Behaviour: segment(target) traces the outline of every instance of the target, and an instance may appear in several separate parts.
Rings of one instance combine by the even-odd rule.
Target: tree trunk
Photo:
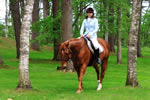
[[[20,43],[20,57],[19,72],[19,80],[18,84],[17,89],[32,89],[32,88],[29,77],[29,34],[31,22],[32,17],[32,13],[34,0],[27,0],[26,3],[24,10],[24,14],[21,28]]]
[[[5,0],[6,11],[5,20],[5,37],[8,38],[8,5],[7,0]]]
[[[37,23],[35,22],[39,21],[39,0],[35,0],[33,8],[32,17],[32,24]],[[37,29],[33,29],[32,32],[32,40],[34,40],[34,41],[31,46],[33,50],[40,51],[39,42],[40,41],[36,40],[36,37],[40,36],[39,35],[39,33],[35,30]]]
[[[114,53],[115,53],[115,47],[114,49],[115,41],[115,36],[113,34],[109,34],[108,39],[108,41],[110,45],[110,51]]]
[[[46,18],[49,14],[50,6],[49,5],[49,1],[47,0],[43,0],[43,18]]]
[[[110,51],[114,53],[115,53],[115,47],[114,49],[115,43],[115,39],[114,30],[114,26],[113,28],[114,24],[114,2],[113,1],[109,1],[109,8],[108,17],[109,15],[108,22],[108,30],[109,32],[108,41],[110,45]]]
[[[0,55],[0,64],[3,64],[3,61]]]
[[[63,42],[72,38],[72,0],[63,0],[62,3],[62,38]],[[74,69],[73,64],[72,66],[68,66],[72,64],[69,64],[70,62],[71,61],[66,62],[68,63],[67,69],[73,68],[72,69],[72,72],[74,70],[73,67]]]
[[[20,53],[20,38],[21,24],[20,18],[19,7],[19,0],[10,0],[10,5],[13,19],[14,30],[15,32],[16,43],[17,57],[15,57],[19,59]]]
[[[21,14],[20,14],[21,16],[21,21],[23,19],[24,7],[24,0],[19,0],[21,9],[20,13],[21,12]]]
[[[72,0],[63,0],[62,3],[62,40],[65,41],[72,38]]]
[[[142,6],[139,11],[140,15],[139,23],[138,36],[137,49],[137,57],[142,57],[141,50],[140,35],[140,30],[141,26],[140,28],[141,24],[141,18],[142,10]],[[142,4],[142,2],[143,0],[141,2],[141,6]]]
[[[102,26],[104,26],[104,37],[107,42],[108,42],[108,33],[109,35],[108,30],[108,16],[107,18],[108,15],[109,7],[106,0],[102,0],[103,4],[105,10],[103,10],[107,13],[104,13],[104,23],[106,23]]]
[[[122,58],[121,54],[122,56],[121,47],[121,9],[119,4],[118,10],[118,14],[117,25],[118,27],[117,32],[117,36],[118,40],[117,43],[118,41],[117,46],[118,44],[117,49],[117,64],[121,64],[122,62]]]
[[[57,18],[56,22],[53,22],[55,23],[53,24],[57,26],[54,26],[53,30],[54,30],[54,34],[57,34],[58,35],[57,39],[55,36],[54,38],[54,42],[53,40],[54,46],[54,55],[53,60],[59,61],[60,59],[59,52],[58,54],[59,50],[59,44],[57,44],[61,42],[59,41],[60,39],[60,34],[55,32],[57,29],[60,29],[59,26],[60,28],[59,24],[55,24],[56,23],[59,23],[59,21]],[[52,1],[53,3],[53,17],[55,20],[58,16],[59,8],[59,0],[54,0]]]
[[[140,11],[141,5],[141,0],[133,0],[132,11],[131,23],[130,28],[129,38],[128,45],[128,61],[127,74],[127,78],[126,85],[132,85],[130,86],[135,87],[139,85],[137,79],[137,74],[136,70],[137,62],[136,64],[137,60],[137,47],[138,33],[140,14],[139,9]]]
[[[45,18],[50,15],[50,7],[49,0],[43,0],[43,18]],[[48,44],[49,42],[49,40],[47,36],[46,41]],[[45,34],[46,34],[46,33],[45,32]]]

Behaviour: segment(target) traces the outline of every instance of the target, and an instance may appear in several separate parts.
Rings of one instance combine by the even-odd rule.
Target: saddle
[[[94,63],[93,62],[96,58],[96,52],[94,51],[96,51],[94,46],[92,42],[88,37],[84,37],[84,41],[85,40],[88,47],[90,51],[92,56],[91,56],[88,66],[90,66]]]
[[[95,48],[91,40],[89,39],[91,38],[85,37],[84,36],[84,40],[85,40],[87,45],[90,50],[90,51],[92,54],[93,55],[94,55],[95,49]]]

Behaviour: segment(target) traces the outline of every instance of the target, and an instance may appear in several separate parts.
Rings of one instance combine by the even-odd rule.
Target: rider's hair
[[[92,17],[90,18],[94,18],[94,12],[93,8],[89,7],[91,8],[87,8],[86,13],[93,13]],[[86,20],[88,17],[89,16],[86,16]]]

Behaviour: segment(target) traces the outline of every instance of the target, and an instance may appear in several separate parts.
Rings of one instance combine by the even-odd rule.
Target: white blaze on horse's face
[[[61,67],[63,67],[67,66],[67,60],[66,62],[67,56],[66,58],[65,51],[63,50],[61,50],[61,55],[60,53],[61,57]]]

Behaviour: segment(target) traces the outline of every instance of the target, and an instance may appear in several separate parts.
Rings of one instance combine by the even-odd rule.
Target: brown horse
[[[83,86],[82,82],[83,76],[85,72],[87,67],[91,61],[92,60],[94,61],[92,61],[91,65],[92,64],[96,71],[97,75],[98,86],[97,90],[101,90],[102,86],[102,83],[104,76],[107,65],[108,60],[109,56],[110,48],[109,44],[104,40],[99,38],[98,41],[100,43],[104,50],[99,56],[102,62],[101,67],[101,79],[100,81],[99,74],[99,68],[95,58],[94,60],[92,59],[92,55],[87,45],[85,40],[83,39],[85,38],[81,38],[79,39],[75,38],[75,39],[68,40],[64,42],[60,45],[59,51],[61,58],[61,67],[67,66],[65,65],[68,63],[66,63],[70,58],[73,62],[73,64],[75,69],[77,73],[79,83],[78,86],[77,93],[79,93],[83,90]]]

